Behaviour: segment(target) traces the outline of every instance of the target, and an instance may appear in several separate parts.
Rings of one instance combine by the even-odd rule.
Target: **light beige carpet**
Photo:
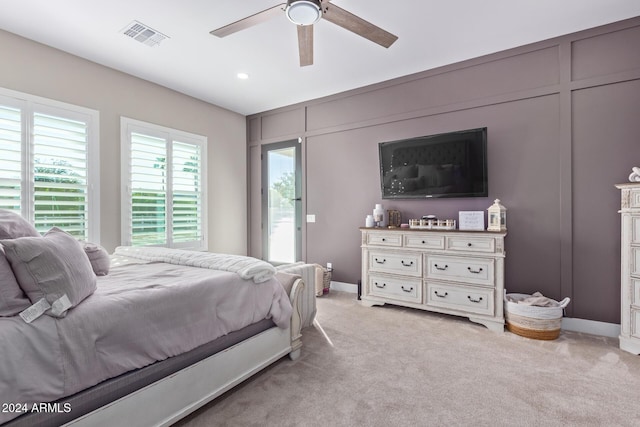
[[[640,426],[640,357],[618,350],[618,340],[564,331],[556,341],[536,341],[509,333],[499,334],[461,318],[390,306],[368,308],[359,305],[354,294],[333,292],[318,299],[318,326],[304,329],[302,355],[297,361],[283,359],[175,425],[180,427],[217,426]]]

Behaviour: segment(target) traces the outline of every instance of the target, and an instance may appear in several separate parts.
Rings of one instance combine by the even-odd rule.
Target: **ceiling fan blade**
[[[398,38],[398,37],[343,9],[331,3],[324,7],[325,11],[323,15],[324,19],[363,37],[386,48],[390,47]]]
[[[301,67],[311,65],[313,64],[313,25],[301,26],[298,25],[297,28],[299,51],[300,65]]]
[[[211,34],[221,38],[266,21],[278,14],[282,13],[286,4],[283,3],[232,23],[217,29],[210,31]]]

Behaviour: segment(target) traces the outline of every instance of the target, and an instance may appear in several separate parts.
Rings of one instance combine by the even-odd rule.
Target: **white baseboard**
[[[330,285],[330,289],[338,291],[341,291],[350,293],[357,294],[357,285],[355,284],[343,282],[333,281],[331,281]]]
[[[574,318],[570,318],[564,317],[562,321],[561,329],[565,330],[615,338],[619,337],[620,331],[620,325],[584,319]],[[331,281],[330,285],[330,289],[340,291],[357,294],[357,285],[350,283],[334,281]]]
[[[575,318],[570,318],[564,317],[562,321],[561,329],[569,331],[579,332],[608,337],[617,338],[620,333],[620,325],[597,321]]]

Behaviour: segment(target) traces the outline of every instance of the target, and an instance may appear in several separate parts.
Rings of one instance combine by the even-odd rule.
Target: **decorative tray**
[[[456,229],[456,225],[441,225],[443,226],[437,225],[428,225],[420,226],[422,225],[412,226],[410,224],[409,228],[411,229],[430,230],[454,230]]]
[[[456,230],[456,220],[451,219],[441,220],[427,219],[429,220],[421,219],[409,219],[409,229],[434,230]]]

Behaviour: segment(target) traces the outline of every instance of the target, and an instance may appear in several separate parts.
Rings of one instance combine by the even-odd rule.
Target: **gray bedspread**
[[[270,318],[280,327],[288,327],[292,310],[289,298],[275,277],[258,284],[240,278],[236,273],[163,263],[125,264],[113,268],[108,276],[99,277],[97,291],[68,313],[65,318],[57,319],[44,315],[28,325],[20,317],[0,318],[0,403],[22,404],[24,408],[31,409],[33,403],[48,402],[70,395],[107,379],[193,349],[203,344],[265,318]],[[20,412],[0,411],[0,424],[20,415]]]

